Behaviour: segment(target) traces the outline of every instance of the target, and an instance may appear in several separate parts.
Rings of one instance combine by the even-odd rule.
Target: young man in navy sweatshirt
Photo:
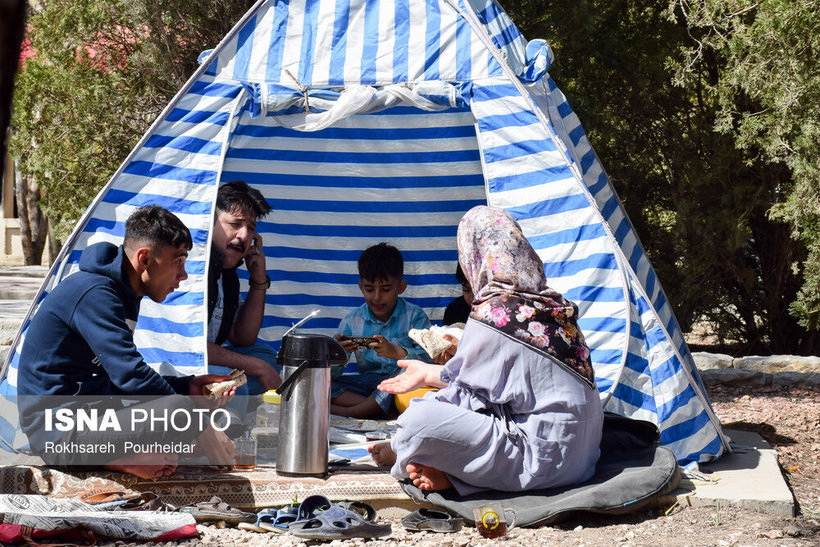
[[[142,396],[201,395],[204,384],[227,378],[213,375],[179,377],[161,376],[146,364],[134,343],[133,336],[142,297],[146,296],[160,303],[186,279],[185,262],[192,243],[190,232],[176,216],[157,205],[139,208],[127,219],[124,241],[120,247],[105,242],[92,245],[83,251],[77,272],[64,279],[42,302],[28,329],[22,348],[18,373],[18,405],[22,430],[28,435],[31,448],[48,463],[75,465],[99,460],[86,455],[95,449],[89,438],[101,446],[110,440],[136,439],[144,433],[152,439],[196,440],[213,465],[232,463],[233,447],[225,435],[209,426],[184,431],[129,431],[127,424],[117,424],[127,431],[117,433],[109,422],[109,432],[88,432],[88,427],[63,421],[54,426],[55,406],[73,415],[98,403],[92,396]],[[157,452],[124,454],[121,449],[113,460],[102,462],[104,467],[148,478],[170,474],[176,469],[178,454]],[[48,457],[48,447],[86,447],[81,452]],[[180,397],[181,405],[191,410],[195,406],[191,397]],[[234,394],[231,389],[217,404],[223,404]]]

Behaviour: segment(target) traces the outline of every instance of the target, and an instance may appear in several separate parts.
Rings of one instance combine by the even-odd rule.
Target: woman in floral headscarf
[[[443,388],[413,402],[398,420],[398,431],[390,445],[386,443],[371,448],[374,460],[381,465],[393,464],[392,475],[402,478],[409,477],[421,490],[438,490],[454,487],[462,496],[485,489],[520,491],[579,483],[591,477],[598,459],[603,417],[587,347],[577,324],[578,307],[547,286],[542,263],[512,216],[503,209],[480,206],[469,211],[461,220],[458,230],[459,262],[475,293],[471,313],[455,355],[442,367],[415,361],[399,361],[406,372],[379,385],[380,390],[400,394],[426,384]]]

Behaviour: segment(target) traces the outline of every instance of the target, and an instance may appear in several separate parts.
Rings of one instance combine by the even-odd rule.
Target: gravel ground
[[[489,540],[481,538],[473,527],[466,527],[456,534],[414,533],[405,531],[400,524],[401,513],[383,512],[381,522],[391,522],[393,532],[389,537],[370,540],[356,539],[328,542],[306,542],[289,535],[261,534],[230,528],[198,525],[199,537],[184,541],[146,544],[160,546],[224,546],[341,545],[396,546],[400,545],[460,547],[501,543],[526,546],[557,545],[593,546],[606,545],[638,546],[661,545],[667,546],[794,545],[820,545],[820,388],[750,387],[735,388],[715,387],[710,389],[710,396],[717,414],[726,427],[757,431],[778,451],[781,468],[796,497],[799,515],[794,518],[785,518],[729,507],[663,507],[644,510],[624,516],[579,515],[552,526],[511,529],[505,540]],[[99,545],[131,545],[123,542],[103,542]]]

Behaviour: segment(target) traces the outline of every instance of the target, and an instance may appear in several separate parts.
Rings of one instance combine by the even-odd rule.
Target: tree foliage
[[[27,60],[16,81],[11,149],[24,176],[38,184],[43,194],[40,204],[51,220],[58,236],[65,236],[153,120],[195,69],[197,56],[203,50],[214,47],[249,7],[246,1],[212,0],[189,2],[178,0],[91,0],[79,2],[71,0],[44,0],[34,8],[29,20],[28,39],[35,55]]]
[[[705,54],[719,55],[722,60],[721,78],[712,86],[720,104],[715,128],[734,139],[736,145],[750,157],[789,168],[790,177],[784,199],[774,204],[769,212],[771,218],[788,222],[794,237],[803,243],[808,251],[807,257],[793,266],[803,275],[803,283],[791,310],[802,326],[815,331],[820,329],[820,69],[820,0],[725,1],[707,0],[691,3],[679,0],[681,13],[699,40],[687,49],[676,67],[678,77],[685,86],[692,76],[691,67]]]
[[[818,190],[820,75],[818,69],[820,0],[525,0],[503,3],[526,36],[548,38],[557,56],[550,73],[568,96],[619,193],[684,328],[696,319],[706,318],[722,339],[744,341],[746,352],[810,353],[819,350],[813,331],[820,327],[820,194]],[[29,38],[36,53],[18,77],[13,147],[26,176],[34,177],[44,193],[43,205],[51,218],[62,221],[63,235],[122,161],[149,124],[194,69],[198,52],[214,46],[249,6],[249,1],[211,0],[195,3],[178,0],[45,0],[30,18]]]
[[[804,353],[815,350],[813,335],[800,327],[787,310],[804,285],[805,272],[793,267],[806,259],[806,244],[794,239],[783,213],[771,214],[793,200],[797,170],[780,156],[766,155],[764,145],[739,132],[740,123],[725,131],[728,113],[759,112],[767,108],[758,94],[730,92],[741,84],[762,87],[753,80],[744,81],[742,63],[729,65],[726,52],[704,39],[716,36],[720,29],[693,22],[691,9],[702,2],[683,2],[683,8],[670,0],[558,0],[549,2],[534,0],[521,3],[509,11],[527,37],[546,37],[557,57],[549,72],[570,99],[619,194],[684,328],[695,320],[705,318],[723,340],[742,340],[746,352]],[[783,67],[796,62],[781,51]],[[771,123],[780,123],[781,114],[772,113]],[[714,5],[744,4],[714,0]],[[757,61],[761,76],[768,69]],[[797,126],[803,114],[793,113]],[[767,81],[768,88],[777,88],[776,82]]]

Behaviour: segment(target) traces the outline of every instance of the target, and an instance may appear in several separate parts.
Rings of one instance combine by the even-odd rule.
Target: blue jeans
[[[345,373],[337,378],[333,378],[331,382],[331,398],[336,398],[346,391],[350,391],[359,395],[366,397],[373,396],[378,405],[382,408],[383,412],[388,413],[393,402],[394,396],[385,392],[379,391],[377,388],[380,382],[388,378],[395,376],[404,370],[399,368],[395,371],[390,373]]]

